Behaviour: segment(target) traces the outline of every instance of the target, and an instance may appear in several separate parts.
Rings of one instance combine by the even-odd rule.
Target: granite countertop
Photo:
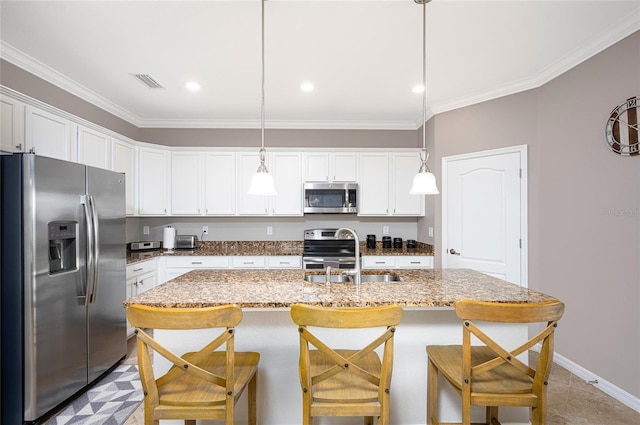
[[[298,256],[303,255],[303,241],[201,241],[196,249],[176,249],[168,252],[162,249],[138,251],[127,251],[127,264],[138,262],[161,256],[284,256],[293,255]],[[361,242],[361,255],[375,255],[379,256],[390,255],[406,255],[433,256],[433,246],[418,241],[416,249],[407,249],[405,243],[402,249],[382,248],[382,243],[378,242],[375,249],[368,249],[365,242]]]
[[[297,303],[344,307],[358,307],[395,304],[405,307],[428,308],[451,308],[456,300],[463,298],[487,301],[518,302],[533,302],[554,299],[547,295],[512,284],[476,271],[464,269],[374,271],[370,274],[388,273],[397,274],[402,278],[403,282],[362,282],[359,293],[353,283],[332,283],[328,286],[323,283],[311,283],[304,280],[305,270],[195,270],[124,301],[124,305],[139,304],[162,307],[181,308],[214,306],[233,303],[243,308],[288,308]]]

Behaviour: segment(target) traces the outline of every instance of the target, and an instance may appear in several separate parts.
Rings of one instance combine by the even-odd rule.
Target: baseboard
[[[561,355],[554,353],[554,362],[587,382],[592,383],[592,385],[623,404],[640,413],[640,398],[636,397],[599,376]],[[541,346],[537,345],[531,350],[539,352]]]

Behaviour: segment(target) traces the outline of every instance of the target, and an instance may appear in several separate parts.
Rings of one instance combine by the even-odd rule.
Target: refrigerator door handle
[[[99,249],[99,221],[97,211],[96,201],[94,196],[89,196],[89,203],[92,215],[93,233],[93,254],[94,258],[93,271],[93,280],[91,290],[90,303],[95,303],[97,298],[97,293],[99,277],[98,278],[99,262],[99,258],[100,254]]]
[[[92,282],[94,275],[93,271],[94,267],[94,253],[93,248],[94,242],[92,216],[89,211],[89,198],[83,194],[80,201],[83,206],[85,217],[86,230],[87,248],[86,282],[84,298],[84,304],[85,306],[89,304],[90,296],[90,289],[93,284]]]

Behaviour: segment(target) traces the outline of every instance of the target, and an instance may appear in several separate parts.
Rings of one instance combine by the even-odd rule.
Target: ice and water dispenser
[[[49,257],[49,273],[54,274],[76,269],[77,249],[76,232],[77,222],[73,221],[57,221],[48,223]]]

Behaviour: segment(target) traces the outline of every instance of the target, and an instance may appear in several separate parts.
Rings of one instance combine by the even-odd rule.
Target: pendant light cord
[[[261,152],[261,158],[264,154],[264,141],[265,119],[265,58],[264,25],[264,0],[261,0]],[[264,160],[260,159],[264,162]]]
[[[423,48],[422,50],[423,58],[423,108],[422,112],[423,124],[423,152],[427,153],[426,152],[426,110],[427,106],[426,93],[427,88],[426,87],[427,82],[426,81],[426,5],[427,1],[422,0],[423,11],[422,28],[422,36]]]

